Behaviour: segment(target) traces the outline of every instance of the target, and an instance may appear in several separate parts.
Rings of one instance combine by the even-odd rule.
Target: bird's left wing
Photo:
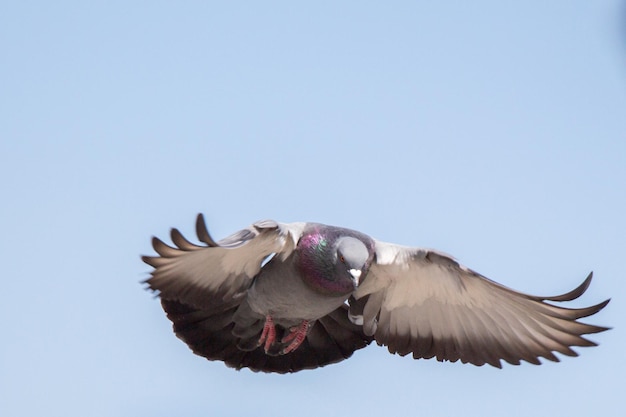
[[[173,300],[204,309],[220,308],[224,305],[236,303],[243,295],[253,279],[259,272],[265,259],[274,254],[283,259],[287,258],[294,249],[304,227],[303,223],[282,224],[271,220],[260,221],[216,243],[208,232],[202,214],[198,214],[196,225],[197,238],[206,245],[196,245],[185,239],[177,229],[171,229],[171,238],[176,247],[171,247],[155,237],[152,241],[153,247],[159,256],[142,256],[143,261],[155,268],[146,282],[151,290],[157,291],[162,299]]]
[[[574,309],[559,307],[547,302],[569,301],[581,296],[591,282],[591,274],[578,288],[564,295],[552,297],[542,297],[523,294],[501,285],[461,265],[448,255],[432,250],[405,247],[376,241],[376,257],[367,276],[354,294],[362,310],[364,334],[373,335],[378,343],[387,346],[390,352],[405,355],[412,352],[414,358],[430,358],[482,365],[487,363],[500,368],[502,359],[513,364],[519,364],[521,359],[539,365],[538,357],[559,361],[553,352],[576,356],[570,346],[591,346],[596,345],[581,335],[599,332],[608,328],[581,323],[578,319],[594,314],[603,308],[609,300],[591,307]]]

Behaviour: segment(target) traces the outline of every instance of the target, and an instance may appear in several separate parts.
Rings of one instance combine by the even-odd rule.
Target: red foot
[[[285,354],[294,351],[302,344],[306,337],[309,329],[309,320],[304,320],[299,326],[291,328],[289,334],[283,337],[281,343],[286,343],[291,342],[288,346],[283,349],[282,353]]]
[[[264,345],[264,349],[267,354],[271,346],[274,342],[276,337],[276,332],[274,323],[270,315],[267,315],[265,321],[261,336],[258,342],[258,346]]]

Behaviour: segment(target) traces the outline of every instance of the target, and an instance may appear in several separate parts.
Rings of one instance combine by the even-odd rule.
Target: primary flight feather
[[[573,300],[582,295],[591,282],[591,273],[577,289],[559,296],[541,297],[523,294],[501,285],[461,265],[448,255],[433,250],[407,247],[381,242],[354,230],[314,223],[280,223],[270,220],[258,222],[217,242],[210,236],[201,213],[197,218],[196,229],[200,245],[189,242],[176,228],[170,232],[174,248],[154,237],[152,243],[158,256],[144,256],[142,260],[154,268],[146,284],[157,293],[177,335],[197,354],[212,360],[221,360],[231,367],[256,371],[285,373],[314,368],[341,361],[373,340],[400,355],[412,354],[414,358],[427,358],[501,367],[501,361],[519,365],[521,360],[540,365],[539,356],[557,362],[554,352],[570,356],[577,356],[571,346],[595,346],[582,335],[604,331],[608,328],[583,323],[577,320],[598,313],[610,300],[585,308],[563,308],[552,303]]]

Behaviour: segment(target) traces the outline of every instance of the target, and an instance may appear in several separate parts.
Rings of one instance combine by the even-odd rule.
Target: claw
[[[275,326],[273,320],[270,315],[267,315],[265,321],[261,335],[258,342],[258,346],[264,345],[264,349],[266,353],[267,353],[274,342],[276,338],[276,331]]]
[[[303,342],[306,338],[309,328],[309,320],[304,320],[299,326],[291,328],[289,334],[283,337],[281,341],[283,343],[289,343],[289,345],[283,349],[282,354],[286,354],[290,352],[295,351]]]

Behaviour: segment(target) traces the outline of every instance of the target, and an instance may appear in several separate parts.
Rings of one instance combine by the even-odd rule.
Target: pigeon
[[[502,367],[502,361],[515,365],[523,361],[539,365],[541,358],[559,362],[558,354],[577,356],[572,346],[597,346],[582,335],[602,332],[610,328],[581,323],[579,319],[593,315],[604,308],[610,299],[587,308],[564,308],[554,304],[577,299],[587,290],[592,278],[592,273],[575,289],[563,295],[543,297],[524,294],[503,286],[460,264],[451,256],[435,250],[384,243],[358,231],[316,223],[281,223],[271,220],[260,221],[217,242],[209,234],[203,215],[199,214],[195,223],[199,244],[191,243],[176,229],[171,230],[172,247],[154,236],[151,244],[159,256],[143,256],[142,260],[154,268],[144,284],[158,296],[175,333],[196,354],[211,360],[223,361],[227,366],[238,369],[247,368],[255,372],[288,373],[317,368],[344,360],[373,341],[395,354],[449,361]]]

